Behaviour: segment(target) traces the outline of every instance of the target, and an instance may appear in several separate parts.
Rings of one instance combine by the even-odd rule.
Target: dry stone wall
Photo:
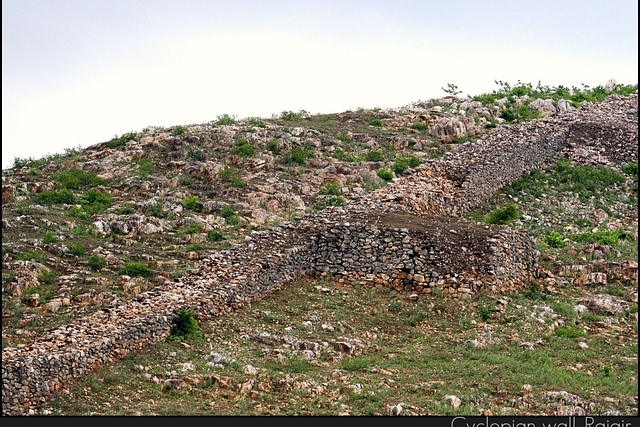
[[[210,255],[180,280],[168,281],[128,303],[104,309],[75,323],[52,330],[44,337],[20,347],[2,349],[2,415],[22,415],[46,402],[66,382],[168,337],[177,312],[183,307],[193,308],[201,319],[222,315],[238,309],[296,278],[326,276],[340,281],[359,282],[371,286],[387,286],[417,296],[438,290],[459,297],[471,295],[480,290],[518,292],[536,276],[538,256],[534,243],[528,236],[506,227],[477,224],[457,218],[485,201],[501,187],[531,170],[547,165],[558,153],[579,158],[576,144],[567,140],[580,121],[604,124],[619,111],[616,132],[623,140],[602,138],[593,144],[604,164],[637,159],[637,150],[627,148],[630,143],[637,148],[637,95],[627,98],[611,97],[604,105],[501,130],[476,143],[465,144],[451,154],[423,165],[375,193],[263,232],[254,232],[243,244]],[[636,122],[629,120],[635,107]]]

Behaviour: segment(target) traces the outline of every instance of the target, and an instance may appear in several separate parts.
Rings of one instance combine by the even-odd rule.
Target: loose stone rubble
[[[230,313],[271,292],[295,278],[323,276],[344,282],[358,282],[367,286],[387,286],[412,295],[428,294],[436,290],[462,299],[483,289],[492,292],[517,292],[542,275],[534,243],[527,235],[503,226],[482,225],[461,219],[462,215],[483,203],[499,189],[532,170],[548,165],[555,156],[563,155],[574,160],[608,165],[637,160],[637,98],[637,93],[627,98],[613,96],[603,102],[524,124],[505,128],[475,143],[467,143],[448,155],[407,171],[402,178],[371,194],[263,232],[254,232],[243,244],[210,255],[180,279],[169,281],[120,306],[117,302],[77,322],[50,331],[46,336],[23,346],[2,349],[2,415],[22,415],[43,404],[67,381],[168,337],[177,312],[183,307],[193,308],[201,320]]]

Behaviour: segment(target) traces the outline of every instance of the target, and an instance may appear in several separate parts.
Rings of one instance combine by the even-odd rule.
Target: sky
[[[2,0],[2,169],[12,167],[14,158],[39,158],[73,148],[84,148],[148,126],[173,126],[209,122],[224,114],[240,118],[267,117],[286,111],[306,110],[311,113],[334,113],[361,108],[392,108],[447,95],[443,88],[455,83],[463,96],[487,93],[499,88],[495,80],[559,86],[603,85],[611,78],[622,84],[638,83],[638,0],[190,0]]]

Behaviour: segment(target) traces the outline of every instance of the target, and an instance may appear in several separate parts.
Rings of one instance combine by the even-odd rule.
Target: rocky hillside
[[[490,102],[449,96],[393,109],[364,109],[336,114],[314,115],[286,110],[276,118],[252,118],[239,120],[224,114],[210,123],[166,128],[148,127],[81,150],[75,149],[41,159],[15,159],[13,169],[3,170],[2,196],[3,252],[3,346],[17,344],[42,331],[120,300],[125,300],[168,280],[174,280],[209,253],[242,241],[245,235],[353,199],[389,184],[418,165],[457,149],[461,143],[504,132],[520,120],[511,113],[527,105],[529,116],[540,117],[576,109],[567,100],[532,98],[503,83],[503,90],[495,92]],[[598,163],[599,153],[582,144],[572,157],[585,163]],[[628,157],[630,153],[620,153],[611,163]],[[399,187],[398,192],[408,198],[406,188]]]
[[[562,284],[562,277],[575,277],[587,283],[608,274],[610,280],[637,281],[637,253],[616,250],[617,240],[637,241],[637,94],[624,93],[628,88],[610,83],[604,95],[620,91],[624,96],[577,101],[601,90],[577,92],[556,100],[559,90],[546,89],[546,99],[528,85],[504,86],[501,91],[467,100],[451,96],[387,110],[378,109],[312,116],[303,111],[285,111],[277,117],[239,120],[224,114],[208,124],[142,129],[81,150],[72,150],[40,160],[16,159],[14,168],[3,171],[3,347],[21,347],[52,328],[129,301],[161,284],[165,290],[184,276],[187,282],[197,279],[200,259],[243,242],[253,231],[266,230],[308,214],[320,213],[328,222],[342,212],[389,212],[395,206],[419,215],[467,216],[497,225],[511,221],[512,228],[529,231],[543,253],[549,291]],[[554,194],[533,194],[533,200],[510,199],[519,204],[521,216],[505,209],[506,221],[493,218],[501,212],[484,203],[519,177],[549,165],[558,153],[569,159],[556,164],[558,179],[552,186]],[[562,259],[557,250],[582,234],[586,226],[593,235],[615,234],[616,243],[602,239],[569,249],[587,254],[576,277],[574,259]],[[615,199],[607,199],[594,188],[565,187],[568,170],[575,181],[585,185],[584,175],[598,175],[599,183],[615,189]],[[560,215],[545,210],[545,206],[563,207]],[[532,227],[542,222],[547,228]]]

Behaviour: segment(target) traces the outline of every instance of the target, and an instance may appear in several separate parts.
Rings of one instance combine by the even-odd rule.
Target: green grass
[[[43,243],[48,244],[53,244],[59,242],[59,239],[57,235],[51,231],[47,231],[44,236],[43,239]]]
[[[137,175],[143,178],[147,178],[156,171],[156,167],[151,159],[144,157],[138,159],[133,161],[134,164],[137,165]]]
[[[28,250],[28,251],[18,254],[16,258],[19,260],[31,260],[36,261],[41,263],[45,261],[45,256],[43,252],[38,250]]]
[[[339,285],[329,282],[298,282],[288,285],[230,316],[224,316],[198,324],[204,341],[189,341],[189,348],[171,339],[130,356],[116,365],[102,368],[70,387],[70,396],[57,398],[51,406],[56,414],[79,414],[84,410],[104,414],[129,414],[204,415],[213,412],[218,415],[335,415],[345,410],[354,415],[385,415],[387,406],[404,402],[405,413],[441,415],[477,415],[480,406],[497,414],[518,410],[525,414],[545,413],[554,409],[545,392],[564,390],[577,395],[585,402],[602,402],[602,396],[613,397],[604,410],[617,409],[628,415],[634,409],[630,399],[637,391],[637,363],[631,360],[637,352],[637,343],[631,334],[624,333],[624,346],[611,346],[606,337],[583,332],[584,325],[572,309],[579,292],[554,298],[552,307],[569,325],[550,327],[538,323],[530,315],[534,304],[541,305],[540,300],[530,300],[524,295],[507,295],[510,301],[501,312],[494,312],[495,301],[506,296],[481,295],[465,301],[442,297],[431,297],[413,301],[383,289],[367,289],[355,284]],[[175,369],[185,361],[196,366],[188,375],[198,381],[173,394],[162,393],[160,385],[144,379],[144,372],[155,376],[166,370]],[[280,337],[320,344],[321,350],[311,359],[304,358],[296,345],[285,344]],[[512,406],[510,402],[521,397],[523,384],[530,384],[533,391],[527,398],[532,408]],[[354,354],[341,354],[332,344],[341,341],[354,342]],[[224,355],[221,367],[206,366],[211,351]],[[464,404],[454,411],[444,400],[446,394],[455,394]],[[258,377],[243,373],[246,364],[258,368]],[[540,342],[532,351],[519,345],[522,341]],[[238,388],[254,379],[252,391],[244,394]],[[576,340],[587,342],[589,350],[578,350]],[[478,347],[469,343],[472,338],[486,343]],[[486,310],[488,323],[482,319],[479,306]],[[148,366],[150,371],[138,371],[135,366]],[[624,314],[620,314],[609,318],[616,323]],[[329,293],[317,292],[316,286],[328,289]],[[96,384],[89,395],[83,390]],[[224,386],[213,377],[223,378]],[[311,318],[309,326],[301,325]],[[100,404],[109,400],[109,407]]]

